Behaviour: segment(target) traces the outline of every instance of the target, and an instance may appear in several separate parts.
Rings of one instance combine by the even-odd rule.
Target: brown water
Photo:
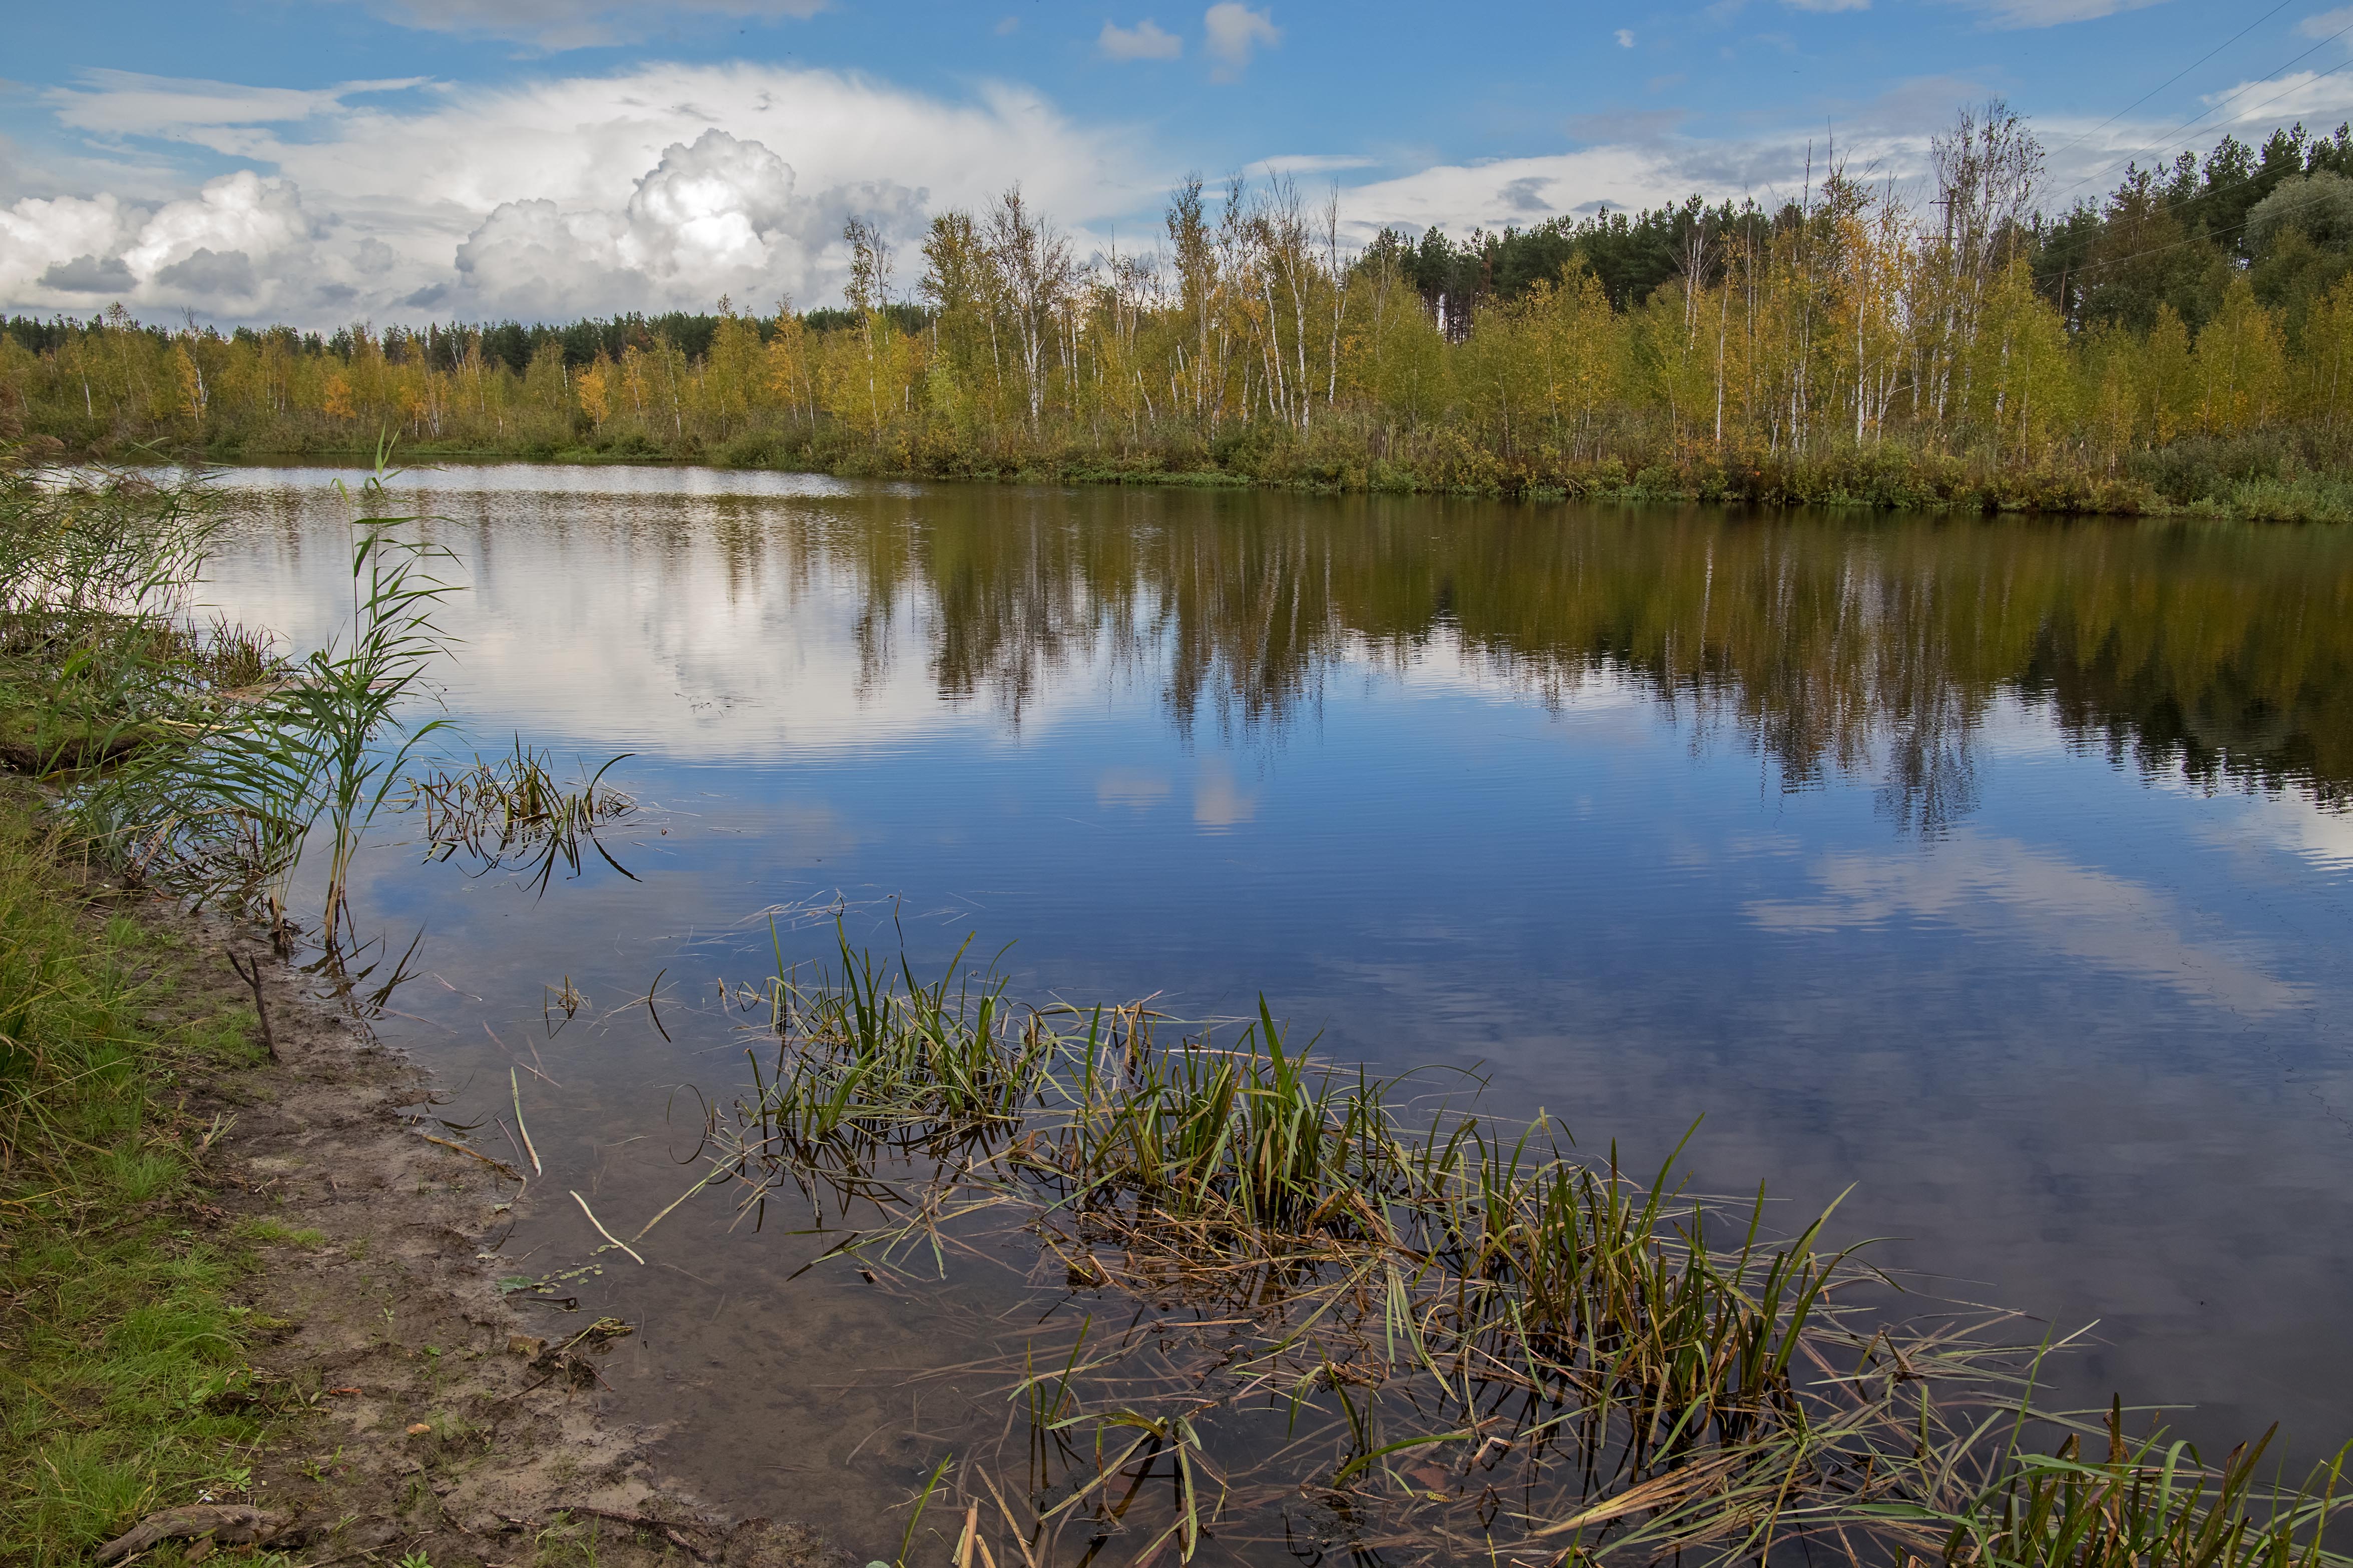
[[[599,763],[649,805],[611,846],[638,881],[599,868],[538,898],[511,879],[418,865],[394,820],[364,863],[357,907],[427,969],[380,1027],[441,1073],[458,1122],[503,1109],[515,1060],[547,1177],[526,1193],[505,1251],[519,1274],[577,1266],[599,1242],[566,1190],[628,1235],[687,1184],[701,1104],[745,1082],[742,1039],[714,988],[773,972],[768,910],[841,910],[850,936],[937,972],[968,939],[1029,997],[1158,1003],[1192,1021],[1272,1009],[1330,1060],[1479,1068],[1492,1110],[1559,1116],[1588,1149],[1657,1162],[1698,1117],[1692,1179],[1816,1208],[1852,1184],[1837,1226],[1933,1286],[2097,1335],[2056,1372],[2068,1398],[2191,1405],[2178,1424],[2210,1444],[2284,1421],[2299,1455],[2353,1436],[2353,1077],[2347,1009],[2353,910],[2353,532],[2173,523],[1931,521],[1399,500],[878,485],[696,471],[498,468],[417,477],[474,588],[445,618],[464,641],[448,706],[487,752],[522,736]],[[657,1456],[737,1512],[818,1517],[863,1556],[894,1552],[907,1497],[942,1456],[1002,1432],[1008,1411],[989,1376],[938,1373],[1004,1347],[1050,1302],[1018,1283],[1028,1259],[959,1260],[941,1285],[892,1291],[838,1262],[794,1273],[828,1243],[775,1205],[755,1236],[713,1200],[666,1220],[638,1267],[607,1253],[581,1300],[643,1325],[607,1371],[617,1412],[668,1426]],[[211,596],[307,644],[330,633],[347,597],[343,524],[323,470],[238,472],[239,522]],[[825,955],[831,924],[786,918],[787,962]],[[543,1005],[567,976],[591,1005],[552,1035]],[[634,1005],[659,974],[662,1033]]]

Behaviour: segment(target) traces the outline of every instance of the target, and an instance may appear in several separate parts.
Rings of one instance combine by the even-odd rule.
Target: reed
[[[171,893],[267,915],[288,947],[292,875],[309,850],[326,862],[319,937],[340,991],[350,992],[361,947],[348,894],[354,856],[387,803],[421,814],[431,858],[531,866],[543,890],[560,865],[576,876],[588,848],[628,874],[596,839],[597,829],[634,808],[631,797],[604,783],[617,756],[574,788],[557,783],[550,758],[518,741],[508,757],[421,767],[427,741],[450,728],[446,717],[421,714],[436,699],[430,672],[454,650],[435,616],[459,585],[445,575],[452,556],[427,537],[431,521],[391,505],[390,444],[379,442],[375,471],[344,496],[350,510],[350,617],[326,646],[290,658],[267,631],[187,614],[220,522],[217,496],[201,470],[167,482],[126,470],[67,471],[23,463],[0,447],[0,760],[25,772],[60,776],[76,835],[121,872]]]
[[[1020,1008],[998,979],[947,972],[926,983],[838,937],[839,969],[733,993],[754,1046],[751,1089],[707,1124],[705,1187],[730,1186],[756,1224],[771,1196],[794,1192],[869,1271],[999,1257],[1008,1229],[1036,1237],[1037,1283],[1077,1301],[1123,1300],[1129,1328],[1105,1335],[1098,1313],[1064,1311],[997,1368],[1008,1401],[1005,1437],[956,1470],[958,1500],[1006,1525],[1008,1561],[1090,1560],[1118,1537],[1122,1557],[1234,1552],[1290,1538],[1388,1561],[1764,1559],[1784,1550],[1894,1564],[1913,1556],[1953,1564],[2339,1565],[2323,1536],[2340,1506],[2333,1467],[2299,1489],[2259,1479],[2260,1444],[2211,1467],[2159,1431],[2128,1441],[2121,1406],[2102,1418],[2043,1409],[2034,1395],[2042,1352],[2007,1338],[2005,1313],[1922,1310],[1858,1254],[1826,1243],[1831,1212],[1776,1236],[1763,1192],[1737,1204],[1691,1195],[1677,1182],[1681,1148],[1646,1179],[1567,1157],[1551,1122],[1505,1123],[1400,1080],[1327,1067],[1288,1040],[1267,1006],[1224,1046],[1200,1036],[1159,1044],[1149,1008]],[[2081,1457],[2105,1431],[2108,1459]]]
[[[164,483],[124,470],[67,471],[24,462],[0,448],[0,757],[20,771],[37,773],[69,772],[102,763],[153,742],[174,717],[215,700],[222,673],[213,660],[244,634],[217,623],[209,633],[184,622],[190,593],[218,524],[217,508],[201,475]]]
[[[287,668],[284,676],[240,701],[187,714],[171,723],[171,744],[144,748],[80,797],[77,807],[87,835],[130,871],[189,897],[266,905],[283,918],[293,870],[314,830],[323,825],[327,866],[322,927],[324,943],[333,949],[353,933],[348,892],[351,864],[367,827],[391,795],[423,741],[448,726],[442,717],[414,722],[405,711],[429,695],[427,671],[452,646],[432,616],[457,585],[433,574],[453,557],[421,535],[424,518],[396,513],[388,506],[388,448],[379,447],[377,467],[351,502],[351,617],[343,632]]]

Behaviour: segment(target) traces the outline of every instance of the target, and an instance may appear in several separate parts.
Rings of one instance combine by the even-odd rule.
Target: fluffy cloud
[[[638,182],[627,205],[621,251],[627,264],[657,279],[767,267],[772,239],[792,214],[793,173],[781,158],[757,142],[742,142],[722,131],[709,130],[691,145],[671,144],[658,166]]]
[[[704,306],[722,293],[763,306],[803,285],[852,213],[877,223],[886,234],[909,238],[923,220],[921,193],[881,182],[829,191],[812,200],[796,200],[794,170],[764,144],[710,129],[691,144],[670,144],[618,210],[568,210],[543,197],[501,204],[457,247],[458,285],[431,288],[413,299],[420,306],[461,302],[470,310],[525,316],[559,316],[581,311]]]
[[[152,278],[204,252],[269,258],[306,251],[313,232],[295,185],[282,179],[265,180],[248,170],[206,184],[195,199],[165,204],[141,229],[137,242],[125,250],[121,258],[134,277]]]
[[[1248,65],[1258,47],[1275,47],[1282,36],[1267,13],[1253,10],[1236,0],[1221,0],[1205,12],[1204,26],[1208,51],[1220,64],[1219,76],[1229,77]]]
[[[0,295],[84,309],[115,299],[229,312],[265,310],[284,296],[280,285],[298,279],[302,289],[314,291],[340,287],[322,270],[314,250],[315,228],[293,184],[244,171],[210,181],[194,196],[142,210],[111,197],[26,199],[0,213],[0,233],[10,242],[0,249]]]
[[[1133,28],[1123,28],[1106,20],[1098,39],[1098,47],[1106,58],[1123,61],[1144,59],[1175,59],[1182,55],[1183,44],[1180,38],[1161,29],[1153,20],[1146,18]]]
[[[1117,128],[1076,129],[1031,91],[992,84],[953,102],[841,73],[761,67],[657,65],[609,77],[554,78],[489,91],[372,81],[301,93],[100,72],[48,97],[61,124],[93,131],[93,149],[121,148],[125,134],[170,148],[206,148],[259,165],[155,201],[100,195],[27,198],[0,209],[0,308],[86,311],[117,299],[152,314],[187,307],[220,320],[281,319],[322,327],[362,315],[551,313],[707,306],[723,291],[764,309],[783,293],[812,304],[828,297],[841,276],[840,226],[852,213],[876,221],[892,238],[910,238],[926,206],[983,205],[1015,179],[1059,221],[1082,228],[1156,197],[1163,180],[1142,174],[1131,138]],[[83,189],[131,189],[100,174]]]
[[[124,239],[126,213],[114,195],[101,195],[95,197],[26,198],[0,215],[0,292],[20,289],[37,276],[53,270],[78,278],[93,277],[109,263],[121,268],[118,253]]]

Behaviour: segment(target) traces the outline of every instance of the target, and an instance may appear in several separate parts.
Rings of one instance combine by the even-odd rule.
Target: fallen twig
[[[165,1540],[185,1539],[197,1542],[185,1555],[191,1563],[209,1554],[216,1544],[262,1543],[286,1529],[286,1515],[241,1505],[193,1505],[150,1514],[127,1532],[99,1548],[94,1560],[102,1565],[143,1551]]]
[[[273,1064],[280,1061],[265,1001],[258,959],[244,959],[233,949],[227,952],[228,961],[233,970],[246,982],[252,993],[262,1039],[269,1058]]]

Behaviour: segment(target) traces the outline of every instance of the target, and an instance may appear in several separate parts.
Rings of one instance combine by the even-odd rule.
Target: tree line
[[[905,255],[861,218],[844,230],[849,273],[841,305],[524,323],[170,331],[126,317],[0,323],[0,422],[88,451],[163,441],[221,456],[351,449],[388,427],[425,452],[675,458],[865,471],[1258,479],[1341,486],[1978,503],[2134,511],[2200,504],[2266,515],[2348,515],[2346,431],[2353,407],[2353,130],[2314,138],[2300,126],[2126,174],[2105,195],[2057,206],[2032,128],[1998,101],[1964,110],[1934,144],[1929,188],[1916,204],[1831,154],[1778,205],[1701,201],[1451,238],[1439,229],[1345,244],[1335,193],[1312,202],[1287,178],[1178,185],[1152,250],[1086,254],[1015,186],[984,211],[944,211]]]

